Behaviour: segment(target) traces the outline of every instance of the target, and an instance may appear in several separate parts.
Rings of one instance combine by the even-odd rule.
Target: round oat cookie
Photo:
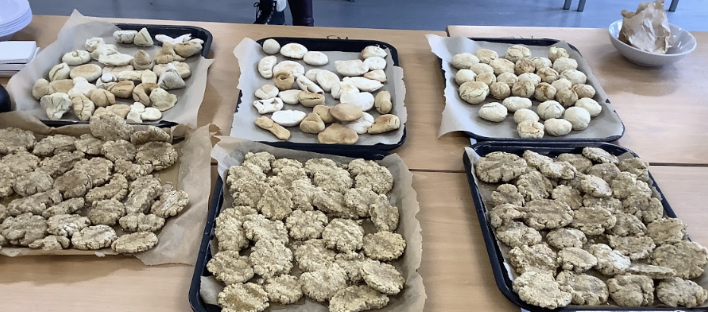
[[[582,196],[580,191],[570,186],[564,185],[558,185],[552,190],[551,198],[557,201],[567,204],[571,209],[575,210],[579,209],[582,205]]]
[[[327,172],[333,169],[337,168],[337,164],[333,160],[326,158],[313,158],[305,161],[304,167],[309,176],[313,176],[318,173]]]
[[[523,210],[525,212],[524,221],[527,225],[537,230],[552,229],[563,227],[574,221],[573,217],[574,213],[568,205],[559,201],[547,199],[539,199],[528,202],[527,203]]]
[[[697,307],[703,304],[708,297],[708,291],[700,285],[693,281],[689,280],[684,280],[677,277],[661,281],[657,287],[656,286],[657,297],[660,301],[670,307]]]
[[[630,266],[632,260],[618,252],[611,249],[608,245],[602,244],[593,244],[588,247],[588,251],[594,256],[596,257],[598,262],[594,268],[603,274],[608,276],[612,276],[625,273]]]
[[[255,273],[263,277],[268,278],[288,273],[293,268],[292,260],[293,256],[292,251],[281,242],[276,240],[259,240],[251,250],[249,261],[253,267]]]
[[[615,156],[610,154],[606,151],[600,148],[592,147],[585,147],[582,151],[582,155],[589,159],[598,163],[608,163],[617,164],[620,160]]]
[[[616,217],[609,211],[603,208],[597,207],[582,207],[579,209],[574,211],[573,219],[569,226],[580,230],[587,235],[599,235],[616,225]]]
[[[596,197],[586,193],[583,197],[583,206],[588,207],[600,207],[606,209],[610,211],[622,211],[623,202],[618,199],[611,197]]]
[[[112,175],[112,172],[114,165],[110,160],[103,158],[97,157],[89,159],[83,159],[76,163],[73,168],[75,170],[83,170],[89,175],[91,179],[91,183],[93,187],[101,186],[110,180]]]
[[[49,235],[41,239],[36,240],[28,245],[28,247],[33,249],[54,250],[60,250],[69,248],[70,244],[70,239],[64,236]]]
[[[558,266],[558,258],[556,252],[551,249],[545,242],[531,246],[525,245],[519,247],[515,247],[508,252],[509,257],[509,261],[519,274],[530,271],[545,272],[550,272],[553,276]]]
[[[298,160],[286,158],[277,158],[271,162],[271,169],[273,173],[278,174],[279,170],[283,169],[287,167],[300,168],[304,168],[304,164]]]
[[[645,182],[637,179],[637,176],[631,173],[627,172],[620,172],[617,176],[610,184],[613,192],[613,196],[619,199],[624,199],[630,196],[637,196],[652,197],[652,191],[648,184]]]
[[[102,149],[103,141],[95,137],[90,134],[82,134],[79,139],[74,140],[75,149],[84,153],[88,155],[96,156],[101,155]]]
[[[318,189],[313,185],[309,179],[297,180],[292,182],[290,190],[293,196],[292,198],[295,209],[306,211],[311,211],[314,209],[313,204],[313,199]],[[367,213],[368,216],[368,210]]]
[[[172,191],[163,192],[160,196],[159,200],[155,201],[152,206],[150,211],[153,214],[163,218],[167,218],[172,217],[178,214],[186,207],[189,202],[189,196],[187,192],[180,190],[170,190]]]
[[[85,199],[80,197],[78,198],[74,198],[63,201],[48,208],[42,212],[42,216],[48,219],[55,215],[68,214],[72,214],[79,210],[83,208],[85,204]],[[3,219],[0,215],[0,221]]]
[[[254,165],[258,167],[265,173],[271,172],[271,163],[275,160],[275,156],[267,152],[258,152],[254,153],[249,151],[244,157],[243,163],[245,164],[249,163]]]
[[[156,172],[168,168],[176,163],[178,156],[178,152],[170,143],[162,142],[149,142],[138,147],[135,159],[138,164],[151,164]]]
[[[572,179],[575,177],[576,170],[570,163],[562,161],[556,161],[552,162],[544,162],[538,170],[547,178],[559,179],[563,179],[567,180]]]
[[[28,152],[24,151],[20,151],[13,154],[8,154],[4,156],[0,159],[0,166],[6,170],[12,173],[15,177],[20,175],[34,171],[39,165],[40,159],[36,156]],[[4,195],[9,196],[10,194]]]
[[[512,184],[505,183],[498,186],[496,190],[491,194],[492,200],[492,206],[496,207],[503,204],[510,204],[519,206],[523,206],[525,202],[524,198],[519,192],[516,186]]]
[[[113,241],[114,241],[118,238],[115,231],[109,225],[96,225],[87,227],[74,234],[71,239],[71,241],[74,247],[81,250],[95,250],[110,247]]]
[[[347,287],[347,283],[346,272],[336,264],[315,271],[302,273],[300,277],[300,281],[302,285],[302,290],[305,295],[319,302],[323,302],[332,298],[338,291]]]
[[[33,132],[11,127],[7,127],[9,128],[0,129],[0,142],[2,142],[4,146],[4,154],[22,151],[26,151],[30,149],[35,146],[36,140]]]
[[[564,153],[559,155],[555,158],[560,161],[564,161],[568,162],[576,168],[576,170],[582,173],[586,173],[588,169],[592,166],[592,161],[589,159],[579,154]]]
[[[134,213],[130,213],[125,216],[120,218],[118,221],[122,229],[126,232],[141,232],[145,231],[149,232],[153,232],[157,231],[163,227],[165,223],[165,219],[152,214]]]
[[[590,253],[580,248],[574,247],[570,247],[562,249],[558,253],[558,262],[562,269],[569,271],[573,271],[577,273],[581,273],[586,271],[597,265],[597,258]]]
[[[612,196],[613,192],[608,183],[601,178],[596,176],[590,175],[584,175],[580,182],[581,190],[587,194],[589,194],[595,197],[608,197]]]
[[[154,126],[148,126],[148,130],[136,131],[130,135],[130,142],[135,145],[141,145],[150,142],[154,141],[163,142],[170,142],[171,137],[169,133],[162,129]]]
[[[491,209],[487,214],[490,223],[494,228],[498,228],[504,225],[506,225],[516,220],[522,219],[527,215],[523,207],[511,204],[502,204]]]
[[[84,158],[84,153],[77,151],[72,152],[62,152],[50,157],[44,159],[40,162],[39,169],[49,174],[55,179],[73,168],[74,165],[79,161]]]
[[[363,244],[364,229],[355,221],[346,219],[333,219],[325,228],[321,234],[327,248],[335,249],[341,252],[356,251],[362,248]]]
[[[381,166],[374,161],[370,160],[366,160],[359,158],[353,160],[346,164],[341,165],[343,168],[349,171],[352,176],[355,176],[362,173],[369,171],[374,171]]]
[[[356,174],[354,178],[354,186],[357,188],[370,189],[379,194],[386,194],[392,190],[394,182],[393,177],[389,170],[385,167],[376,164],[376,166],[371,169]]]
[[[530,150],[526,150],[522,155],[528,166],[533,167],[539,170],[543,165],[547,163],[551,163],[555,160],[549,157]]]
[[[4,198],[9,196],[14,193],[13,186],[16,180],[16,176],[7,166],[2,165],[2,161],[0,158],[0,198]]]
[[[218,295],[217,303],[222,308],[222,312],[240,312],[244,311],[251,312],[260,312],[265,310],[269,305],[267,292],[263,288],[262,286],[252,283],[238,283],[234,284],[228,285]]]
[[[328,219],[326,215],[320,211],[309,211],[295,210],[286,218],[285,225],[289,231],[290,237],[296,240],[304,240],[320,238],[323,231],[328,222]]]
[[[374,260],[387,261],[398,259],[404,253],[406,246],[406,241],[400,234],[389,232],[378,232],[376,233],[364,235],[363,245],[363,249],[366,256]]]
[[[664,217],[664,208],[661,202],[658,198],[652,198],[642,195],[633,196],[633,194],[622,201],[622,211],[626,213],[634,215],[641,219],[647,224]]]
[[[116,224],[120,218],[124,216],[126,212],[123,203],[117,200],[113,199],[106,200],[101,200],[93,202],[87,216],[93,225],[107,225],[111,226]]]
[[[263,193],[271,187],[266,182],[253,179],[243,179],[245,180],[240,180],[231,185],[230,189],[234,205],[257,207],[257,205],[261,198]]]
[[[151,164],[145,164],[143,165],[139,164],[135,164],[131,162],[122,160],[118,160],[114,163],[114,167],[116,174],[120,174],[124,176],[128,180],[135,180],[152,173],[154,169]]]
[[[546,236],[546,240],[549,245],[555,248],[560,249],[570,247],[581,248],[587,241],[586,235],[581,231],[576,229],[570,228],[560,228],[550,231]]]
[[[152,249],[158,242],[158,236],[151,232],[136,232],[134,233],[126,234],[119,237],[111,244],[111,248],[115,251],[122,254],[131,254],[143,252]]]
[[[529,271],[518,276],[513,282],[513,290],[518,293],[521,299],[529,304],[549,309],[555,309],[560,307],[564,307],[571,303],[572,297],[568,287],[562,287],[554,278],[550,272],[541,272]]]
[[[296,248],[294,253],[300,269],[304,271],[311,272],[326,268],[327,267],[334,263],[336,254],[333,250],[326,248],[324,241],[320,239],[312,239],[302,243],[301,245]]]
[[[610,295],[617,305],[624,307],[639,307],[652,305],[654,301],[654,291],[653,282],[651,278],[641,275],[626,274],[622,275],[618,275],[606,281]]]
[[[324,190],[338,192],[343,194],[344,193],[353,186],[353,181],[348,171],[341,168],[331,168],[333,169],[319,171],[314,173],[312,177],[313,184],[318,187],[322,188]]]
[[[644,236],[646,231],[646,227],[644,223],[638,218],[634,215],[628,214],[621,212],[615,212],[616,221],[615,226],[607,230],[608,235],[609,234],[621,236]]]
[[[234,184],[239,181],[246,180],[251,180],[262,181],[266,180],[266,175],[261,168],[251,163],[241,164],[242,165],[233,166],[229,168],[226,182],[232,192],[234,191]]]
[[[560,286],[565,286],[567,291],[571,292],[572,298],[572,303],[579,305],[600,305],[606,303],[609,295],[608,287],[602,280],[594,276],[582,273],[577,274],[569,271],[561,271],[556,278],[556,280]]]
[[[217,241],[218,249],[221,251],[239,251],[248,247],[249,245],[249,241],[246,236],[243,226],[242,216],[234,214],[235,210],[233,209],[225,209],[216,217],[215,236]]]
[[[13,187],[14,192],[23,197],[31,196],[37,193],[45,192],[51,189],[54,181],[52,177],[48,174],[40,170],[37,170],[18,176],[15,180]]]
[[[293,204],[292,199],[292,194],[284,187],[276,185],[277,186],[272,186],[266,189],[258,203],[256,209],[262,213],[267,218],[271,220],[284,220],[292,211]]]
[[[619,169],[622,171],[628,172],[637,175],[638,179],[646,182],[650,182],[648,168],[649,164],[637,157],[634,158],[629,158],[621,160],[618,165]]]
[[[653,239],[655,243],[659,245],[664,244],[681,242],[684,238],[686,234],[686,227],[683,222],[676,218],[663,218],[650,223],[647,226],[647,235]]]
[[[90,131],[93,136],[104,141],[116,140],[120,139],[129,140],[134,128],[127,124],[126,120],[115,114],[104,114],[97,116],[91,118],[89,124]]]
[[[335,255],[335,259],[334,263],[340,266],[346,272],[348,281],[352,284],[363,282],[363,278],[361,274],[361,268],[363,264],[370,260],[360,253],[351,252],[349,253],[339,253]]]
[[[382,196],[378,201],[370,206],[369,214],[373,223],[378,231],[395,231],[398,226],[399,220],[399,212],[397,207],[391,204],[387,199],[385,201]]]
[[[278,186],[283,187],[290,190],[293,182],[297,180],[309,180],[306,173],[303,168],[291,167],[287,167],[276,169],[277,171],[276,175],[267,178],[267,182],[272,186]]]
[[[405,279],[397,269],[392,265],[372,260],[364,263],[361,268],[361,273],[363,278],[367,285],[376,290],[385,294],[394,295],[399,293],[403,288],[405,283]]]
[[[655,265],[639,263],[634,263],[628,268],[627,273],[630,273],[638,275],[644,275],[649,277],[655,280],[669,279],[676,276],[676,271],[670,268]]]
[[[644,259],[650,256],[656,246],[652,238],[644,236],[640,237],[634,236],[622,236],[608,235],[607,237],[610,245],[614,250],[628,257],[634,261]]]
[[[39,215],[47,209],[47,207],[61,202],[62,198],[61,193],[53,189],[48,190],[50,191],[35,194],[28,197],[16,198],[8,204],[7,209],[11,215],[16,216],[25,213],[31,213],[37,215]]]
[[[74,169],[65,173],[54,180],[53,187],[63,194],[63,198],[67,199],[72,198],[83,197],[93,186],[91,180],[91,178],[86,171]]]
[[[344,202],[344,196],[342,193],[335,191],[326,191],[316,186],[315,192],[312,198],[312,205],[324,212],[333,216],[344,218],[357,218],[358,214],[355,210],[346,206]]]
[[[661,245],[655,249],[652,258],[652,264],[670,268],[676,271],[676,276],[686,279],[691,279],[699,277],[703,272],[705,267],[708,262],[708,251],[698,243],[686,241],[683,241],[678,243]]]
[[[301,283],[297,277],[290,275],[282,275],[277,277],[268,279],[264,287],[265,290],[268,294],[269,299],[273,302],[277,302],[283,304],[292,304],[298,301],[303,296]]]
[[[364,311],[384,308],[388,304],[389,300],[387,295],[383,294],[368,286],[364,285],[356,285],[354,286],[350,286],[339,291],[330,299],[329,306],[329,310],[332,312],[349,312]]]
[[[376,203],[380,200],[388,201],[388,198],[384,195],[380,195],[370,189],[358,188],[354,188],[346,191],[343,198],[345,206],[351,211],[356,211],[357,217],[364,218],[369,217],[369,211],[372,204]]]
[[[285,244],[289,241],[287,229],[286,228],[282,221],[273,221],[266,219],[263,215],[257,214],[255,215],[249,215],[244,217],[243,222],[243,228],[248,239],[255,242],[262,240],[274,240]]]
[[[587,170],[587,174],[599,177],[606,181],[607,183],[611,183],[611,181],[615,179],[621,172],[619,168],[615,164],[609,163],[598,164],[594,165]]]
[[[492,152],[481,158],[475,166],[475,172],[478,178],[484,182],[493,183],[508,182],[522,175],[526,171],[527,165],[526,161],[522,158],[516,155],[504,152]]]
[[[238,251],[231,250],[227,251],[219,251],[207,262],[207,270],[213,274],[216,279],[223,282],[227,285],[238,283],[244,283],[251,279],[254,275],[254,270],[250,263],[247,256],[240,256]]]
[[[86,217],[74,214],[58,214],[60,215],[55,215],[49,218],[47,222],[47,232],[54,235],[60,236],[71,237],[75,233],[86,227],[91,225],[90,220]]]
[[[18,244],[23,246],[27,246],[35,241],[46,237],[47,224],[45,218],[29,213],[25,213],[19,215],[5,218],[0,227],[0,234],[12,244]]]
[[[554,187],[551,181],[545,177],[538,171],[532,171],[522,175],[517,179],[516,184],[520,194],[524,197],[525,201],[528,202],[533,200],[544,199],[549,197]]]
[[[532,245],[540,243],[542,240],[541,234],[536,230],[527,226],[521,222],[512,222],[496,229],[496,236],[499,241],[511,247],[518,247],[524,245]]]
[[[107,141],[103,143],[102,150],[102,155],[106,158],[114,162],[118,160],[121,160],[133,162],[135,158],[137,152],[136,148],[133,144],[128,141],[124,140],[117,140],[113,141]]]

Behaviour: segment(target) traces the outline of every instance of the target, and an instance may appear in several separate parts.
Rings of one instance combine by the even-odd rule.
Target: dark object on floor
[[[256,20],[253,24],[283,25],[285,24],[285,18],[284,11],[277,12],[276,7],[277,3],[273,0],[261,0],[258,2],[254,3],[254,7],[256,7]]]
[[[313,7],[312,0],[288,0],[288,4],[289,4],[293,22],[293,26],[314,26]]]
[[[11,104],[10,97],[8,93],[1,84],[0,86],[0,113],[5,112],[7,112],[11,110]]]

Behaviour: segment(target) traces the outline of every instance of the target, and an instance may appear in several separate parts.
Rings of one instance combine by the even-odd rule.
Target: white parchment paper
[[[277,138],[269,132],[259,128],[254,123],[260,115],[252,104],[257,99],[254,94],[256,90],[267,84],[273,84],[273,80],[264,78],[258,73],[257,66],[259,61],[267,55],[263,52],[260,44],[250,38],[244,38],[234,50],[234,55],[238,60],[241,74],[238,86],[242,94],[241,102],[238,107],[234,117],[230,136],[261,142],[279,142]],[[407,120],[407,110],[404,104],[406,90],[403,81],[403,70],[400,66],[395,67],[389,50],[386,58],[387,66],[385,70],[387,81],[381,89],[377,91],[385,90],[390,92],[393,106],[391,113],[399,117],[401,126],[398,130],[376,135],[364,134],[360,135],[356,145],[395,144],[401,140],[404,130],[404,126]],[[359,52],[320,51],[328,56],[329,62],[323,66],[311,66],[299,61],[305,67],[305,71],[316,68],[329,70],[337,74],[333,63],[338,60],[350,60],[359,58]],[[287,127],[291,134],[289,142],[300,143],[319,143],[316,134],[308,134],[300,131],[299,126]],[[282,110],[298,110],[308,113],[312,112],[312,108],[308,108],[301,105],[293,105],[285,104]],[[332,106],[338,104],[339,100],[334,99],[330,93],[325,93],[325,105]],[[380,115],[374,108],[367,112],[375,118]],[[290,60],[277,53],[278,62]]]
[[[401,258],[392,263],[402,274],[407,279],[402,292],[394,296],[390,296],[389,304],[384,308],[376,311],[389,312],[414,312],[423,311],[426,295],[422,278],[418,272],[420,266],[422,253],[422,240],[420,224],[416,216],[420,209],[416,193],[412,186],[412,175],[408,168],[403,161],[396,153],[377,162],[390,170],[394,178],[394,187],[390,194],[391,201],[399,210],[400,218],[397,232],[405,238],[407,244],[405,252]],[[241,164],[247,152],[254,152],[267,151],[279,158],[286,157],[304,162],[309,159],[321,157],[330,158],[338,164],[349,162],[352,158],[270,147],[264,144],[253,142],[231,137],[219,137],[220,141],[212,151],[212,156],[218,163],[218,173],[224,179],[229,167]],[[212,277],[201,276],[200,294],[205,302],[211,304],[216,304],[216,297],[223,288],[223,284]],[[307,299],[298,304],[283,306],[272,306],[265,311],[286,311],[290,312],[299,311],[328,311],[327,306],[317,302]],[[228,205],[231,201],[230,194],[224,192],[226,197],[223,205]]]
[[[61,58],[64,54],[73,50],[85,50],[85,40],[94,37],[102,37],[107,44],[115,44],[120,53],[132,55],[140,48],[132,44],[117,44],[112,36],[113,32],[120,29],[115,25],[100,18],[82,16],[78,11],[74,11],[57,35],[57,40],[42,50],[35,59],[10,79],[7,88],[12,100],[14,110],[25,112],[42,120],[48,119],[45,111],[32,96],[31,91],[34,84],[40,78],[47,79],[50,69],[61,62]],[[174,107],[162,113],[162,120],[183,124],[196,128],[198,111],[203,99],[206,86],[208,69],[214,60],[205,58],[201,56],[193,56],[185,60],[192,70],[192,75],[185,79],[186,88],[167,91],[178,96],[178,101]],[[160,50],[161,46],[155,45],[149,48],[142,48],[152,56]],[[71,110],[64,115],[62,120],[79,121]],[[116,104],[134,104],[132,99],[117,99]],[[90,63],[105,67],[96,61]]]
[[[433,53],[441,59],[445,78],[445,90],[446,105],[443,112],[439,136],[452,132],[462,131],[471,133],[489,138],[520,139],[516,129],[517,124],[513,121],[513,113],[509,115],[504,121],[497,123],[484,120],[478,117],[478,112],[483,104],[500,101],[490,97],[480,104],[472,105],[467,103],[459,97],[457,84],[454,79],[457,70],[450,65],[453,55],[465,52],[472,53],[478,49],[483,48],[494,50],[502,57],[511,44],[476,41],[463,37],[445,37],[429,34],[427,38]],[[587,129],[580,131],[572,131],[567,136],[557,137],[546,135],[540,140],[596,139],[601,140],[613,136],[620,136],[623,132],[623,124],[611,104],[606,103],[607,97],[596,77],[592,73],[591,69],[578,52],[574,50],[565,42],[561,41],[553,46],[565,48],[573,59],[578,62],[578,69],[587,75],[589,85],[593,86],[597,91],[594,99],[603,106],[602,113],[592,119]],[[534,57],[547,57],[549,47],[527,45]],[[532,99],[534,112],[539,103],[537,100]]]

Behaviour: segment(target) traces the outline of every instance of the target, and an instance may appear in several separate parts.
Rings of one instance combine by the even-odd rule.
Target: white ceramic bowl
[[[666,54],[660,54],[643,51],[629,45],[623,42],[618,39],[619,34],[622,27],[622,19],[612,23],[609,27],[609,33],[610,39],[615,48],[626,58],[637,65],[653,67],[667,65],[675,62],[683,58],[695,50],[697,44],[694,36],[689,32],[673,24],[670,24],[671,35],[674,40],[673,46],[668,50]]]

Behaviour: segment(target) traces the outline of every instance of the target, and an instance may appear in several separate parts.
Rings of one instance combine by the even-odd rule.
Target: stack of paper
[[[10,77],[22,69],[28,63],[32,61],[39,51],[35,41],[6,41],[4,42],[0,42],[0,77]]]

